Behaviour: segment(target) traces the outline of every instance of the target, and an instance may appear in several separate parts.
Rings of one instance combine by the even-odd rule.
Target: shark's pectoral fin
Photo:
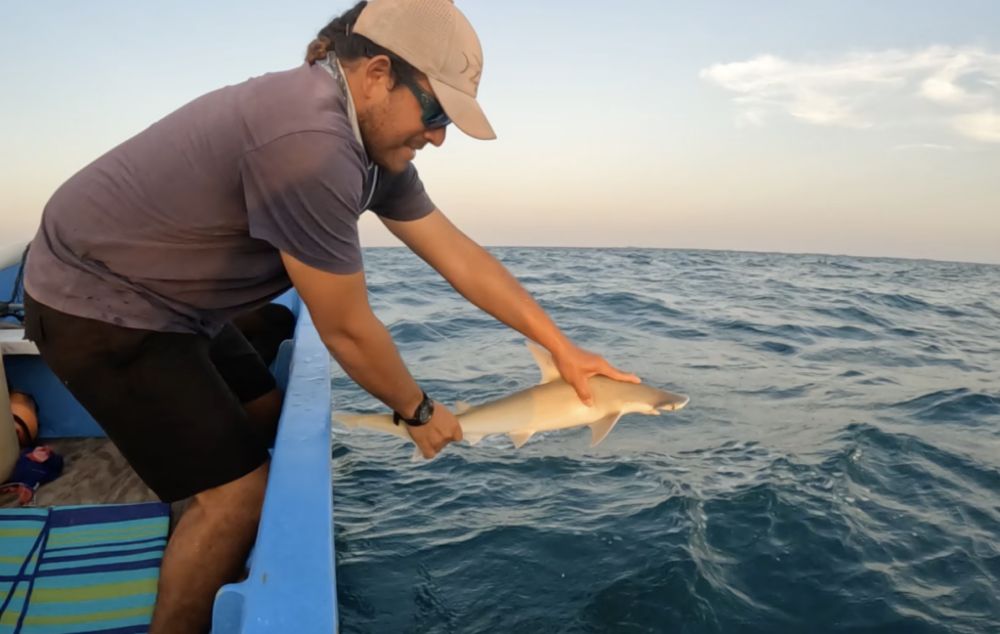
[[[485,436],[484,434],[471,434],[463,432],[463,439],[471,445],[475,445],[481,441]]]
[[[550,353],[543,347],[528,339],[526,342],[528,348],[535,360],[541,373],[541,385],[562,377],[554,362]]]
[[[521,448],[532,436],[535,432],[535,430],[528,430],[524,431],[511,432],[508,434],[516,448]]]
[[[623,414],[620,412],[614,412],[590,424],[592,432],[592,438],[591,447],[597,446],[608,434]]]

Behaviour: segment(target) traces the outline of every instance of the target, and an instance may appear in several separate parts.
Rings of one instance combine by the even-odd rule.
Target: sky
[[[493,142],[474,141],[452,128],[443,147],[423,149],[415,162],[433,200],[460,228],[484,245],[652,247],[847,254],[1000,263],[1000,1],[729,1],[459,0],[458,5],[477,29],[485,52],[480,100],[500,138]],[[307,44],[330,19],[350,7],[349,2],[248,0],[141,2],[118,0],[0,0],[0,242],[31,238],[47,198],[66,178],[112,147],[204,92],[300,64]],[[397,244],[372,214],[365,214],[361,236],[366,247]]]

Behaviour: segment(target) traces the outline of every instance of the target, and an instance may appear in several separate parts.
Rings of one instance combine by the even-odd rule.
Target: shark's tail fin
[[[394,424],[391,416],[383,414],[356,414],[345,412],[335,412],[332,417],[347,427],[355,428],[360,427],[392,434],[403,438],[410,441],[410,437],[405,427]]]
[[[404,425],[398,426],[394,424],[391,416],[382,414],[356,414],[344,412],[335,412],[332,417],[348,428],[364,428],[393,434],[402,438],[413,441]],[[416,462],[428,462],[423,456],[419,448],[415,446],[411,461]]]

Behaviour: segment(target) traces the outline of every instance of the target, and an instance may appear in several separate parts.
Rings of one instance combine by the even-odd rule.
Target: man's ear
[[[378,55],[366,60],[363,68],[365,89],[368,93],[368,97],[372,95],[374,91],[382,91],[389,92],[395,87],[393,79],[392,66],[391,62],[388,56],[382,55]]]

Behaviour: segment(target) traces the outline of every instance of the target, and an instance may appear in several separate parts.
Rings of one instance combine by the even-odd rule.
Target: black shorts
[[[25,296],[25,322],[26,338],[35,342],[44,361],[104,430],[145,483],[166,503],[179,500],[242,477],[265,463],[269,456],[263,441],[254,435],[242,405],[275,389],[275,380],[255,350],[231,323],[214,338],[193,334],[160,332],[128,328],[63,313]]]

